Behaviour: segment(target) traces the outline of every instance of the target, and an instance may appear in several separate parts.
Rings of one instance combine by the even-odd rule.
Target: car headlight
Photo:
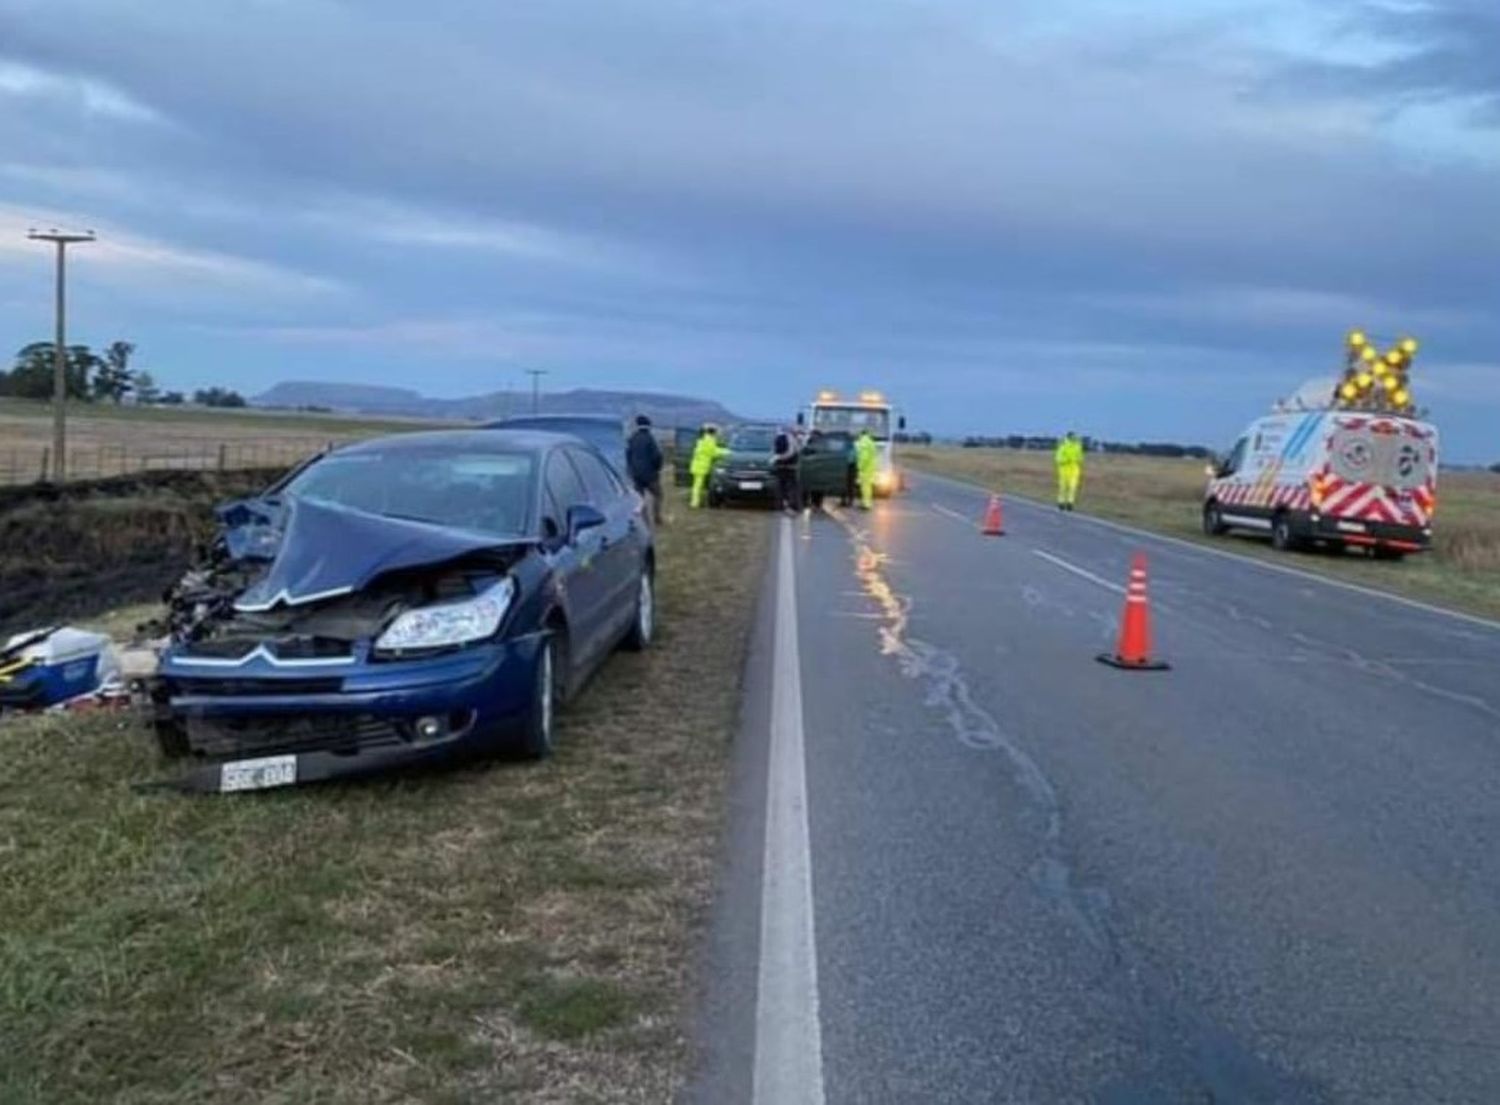
[[[417,608],[401,613],[378,638],[375,647],[379,652],[397,652],[447,647],[484,639],[496,632],[515,595],[515,581],[508,577],[472,599]]]
[[[895,473],[891,470],[881,472],[877,475],[876,482],[877,487],[883,490],[889,490],[894,486],[895,480]]]

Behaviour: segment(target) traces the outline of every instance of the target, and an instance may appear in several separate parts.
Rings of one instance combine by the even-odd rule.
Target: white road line
[[[1124,593],[1125,589],[1123,586],[1113,583],[1093,573],[1051,554],[1039,549],[1032,549],[1035,555],[1062,569],[1116,593]]]
[[[1487,629],[1500,631],[1500,621],[1445,608],[1403,596],[1303,570],[1149,531],[1086,514],[1075,514],[1068,517],[1141,538],[1179,547],[1186,550],[1231,560],[1237,563],[1382,600],[1428,613],[1458,620]],[[967,491],[984,492],[984,488],[966,481],[923,472],[923,477],[962,488]],[[1051,514],[1053,510],[1041,501],[1011,493],[1006,498],[1024,506]]]
[[[824,1094],[811,869],[794,559],[790,523],[781,525],[774,632],[774,653],[765,846],[762,875],[762,901],[752,1100],[755,1105],[823,1105]]]
[[[933,503],[929,504],[932,509],[967,526],[972,525],[971,520],[966,518],[957,512],[940,504]]]

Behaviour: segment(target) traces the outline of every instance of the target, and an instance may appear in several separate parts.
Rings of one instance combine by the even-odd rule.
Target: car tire
[[[1224,522],[1220,508],[1217,503],[1208,503],[1203,510],[1203,530],[1206,535],[1215,537],[1224,535],[1229,529]]]
[[[1271,539],[1273,547],[1279,551],[1294,551],[1300,547],[1300,542],[1292,530],[1291,518],[1285,513],[1276,515],[1272,522]]]
[[[647,567],[641,573],[634,613],[630,629],[622,643],[622,647],[627,651],[640,652],[648,649],[654,637],[656,618],[656,605],[653,574]]]
[[[555,718],[560,699],[559,664],[566,651],[565,639],[557,632],[545,639],[539,652],[534,675],[532,700],[521,742],[521,751],[527,758],[541,760],[549,757],[555,749]]]

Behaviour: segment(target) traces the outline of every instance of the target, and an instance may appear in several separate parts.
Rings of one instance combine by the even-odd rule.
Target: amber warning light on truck
[[[1409,373],[1420,344],[1413,338],[1404,337],[1382,354],[1363,330],[1355,329],[1346,338],[1346,365],[1343,377],[1336,387],[1335,405],[1343,409],[1400,414],[1412,414],[1415,407],[1409,381]]]

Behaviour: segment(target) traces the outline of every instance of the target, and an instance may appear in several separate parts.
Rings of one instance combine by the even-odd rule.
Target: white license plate
[[[1363,523],[1340,521],[1335,524],[1337,529],[1344,532],[1360,533],[1364,533],[1367,528]]]
[[[765,486],[764,481],[739,481],[738,488],[743,491],[756,491],[763,490]]]
[[[224,793],[264,789],[290,785],[296,782],[297,768],[296,755],[285,755],[231,762],[221,765],[219,792]]]

